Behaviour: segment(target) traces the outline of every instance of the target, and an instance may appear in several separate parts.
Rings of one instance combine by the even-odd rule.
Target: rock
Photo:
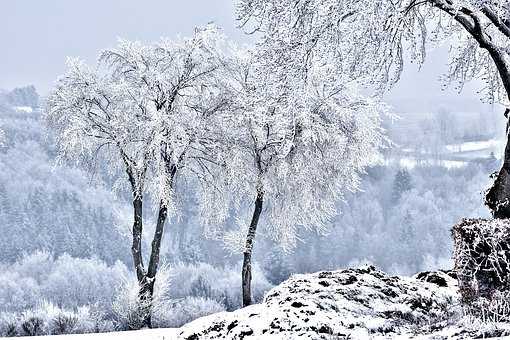
[[[431,283],[435,284],[440,287],[457,287],[457,283],[456,276],[455,272],[451,271],[445,271],[441,270],[439,271],[427,271],[418,273],[413,276],[415,278],[422,281]]]
[[[457,301],[458,297],[455,279],[445,271],[420,273],[412,277],[390,276],[372,266],[366,266],[361,268],[296,275],[269,291],[261,304],[250,306],[230,313],[226,312],[211,315],[194,321],[182,327],[180,331],[180,337],[187,338],[198,333],[201,339],[235,339],[272,337],[269,339],[348,339],[391,338],[398,335],[406,337],[419,333],[428,334],[434,330],[429,325],[447,325],[446,319],[452,308],[452,301]]]

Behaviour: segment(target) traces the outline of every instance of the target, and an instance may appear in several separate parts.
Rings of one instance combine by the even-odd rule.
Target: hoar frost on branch
[[[176,180],[184,181],[209,163],[214,163],[215,151],[215,142],[208,137],[211,117],[222,110],[227,102],[218,91],[217,74],[220,64],[215,51],[221,43],[223,37],[216,28],[211,26],[196,30],[192,38],[175,41],[163,40],[157,44],[145,45],[137,42],[121,41],[117,48],[103,51],[96,68],[88,67],[80,60],[69,60],[67,73],[60,79],[48,99],[46,118],[50,126],[54,128],[61,157],[79,160],[101,157],[122,182],[127,178],[132,192],[134,213],[132,254],[136,273],[140,286],[140,299],[151,301],[159,262],[159,254],[164,225],[169,212],[173,213],[178,199],[175,195]],[[148,266],[144,265],[142,253],[143,209],[144,196],[147,192],[159,204],[155,232],[152,242]],[[150,326],[150,302],[144,313],[144,325]]]
[[[489,55],[492,49],[508,57],[510,32],[508,25],[510,7],[506,1],[470,0],[455,1],[449,0],[400,0],[396,1],[380,0],[297,0],[241,0],[238,5],[239,20],[248,29],[262,32],[264,41],[274,46],[306,50],[306,57],[313,54],[334,56],[335,66],[359,80],[363,80],[385,91],[398,81],[403,70],[406,56],[411,62],[424,63],[427,43],[435,45],[447,42],[452,44],[448,80],[459,80],[461,85],[474,78],[484,78],[489,99],[507,100],[501,81],[498,71]]]
[[[398,81],[403,70],[406,59],[421,64],[425,61],[427,44],[436,45],[447,42],[450,46],[449,72],[445,75],[446,82],[457,82],[459,91],[466,82],[475,79],[482,80],[484,84],[481,90],[488,101],[508,105],[510,96],[510,7],[507,1],[501,0],[276,0],[240,0],[238,6],[239,20],[244,27],[261,33],[263,43],[272,47],[273,51],[291,49],[302,56],[301,75],[306,77],[310,56],[326,57],[341,72],[382,94]],[[507,203],[510,197],[510,144],[507,140],[503,166],[494,184],[487,194],[486,203],[496,217],[510,217],[510,207]]]
[[[354,82],[348,83],[322,59],[311,60],[306,80],[295,69],[299,62],[292,50],[281,51],[275,54],[260,44],[256,49],[248,51],[235,50],[225,66],[227,77],[224,84],[225,90],[236,100],[220,125],[225,146],[222,150],[222,158],[226,160],[215,176],[217,190],[209,190],[204,197],[205,202],[231,202],[222,206],[224,213],[216,212],[215,217],[226,216],[230,209],[237,215],[238,230],[227,231],[223,238],[235,249],[244,253],[243,274],[243,305],[250,305],[251,257],[259,219],[264,219],[265,234],[288,249],[295,247],[298,240],[298,228],[313,229],[323,233],[331,217],[337,213],[336,205],[346,191],[358,190],[360,172],[364,167],[374,162],[378,149],[383,143],[383,132],[380,126],[380,114],[387,109],[377,102],[360,95]],[[219,233],[213,228],[225,224],[215,220],[211,234]],[[251,205],[253,210],[250,221],[245,212]],[[222,193],[228,193],[220,199],[214,196]]]
[[[380,114],[387,109],[376,101],[359,95],[357,83],[336,68],[332,54],[317,55],[284,46],[278,51],[264,41],[248,52],[225,43],[214,29],[197,30],[194,38],[175,43],[167,41],[147,46],[137,43],[121,42],[117,49],[103,52],[97,69],[91,69],[78,61],[71,62],[68,74],[61,79],[48,101],[48,122],[56,129],[61,155],[73,158],[94,157],[101,152],[113,169],[125,171],[133,193],[133,257],[140,288],[141,306],[152,297],[163,228],[168,212],[179,201],[175,196],[175,181],[193,184],[200,200],[201,214],[209,223],[209,234],[223,234],[225,240],[243,239],[243,305],[251,304],[251,256],[259,218],[265,218],[265,233],[288,249],[297,245],[299,228],[325,231],[327,223],[336,212],[336,205],[345,192],[358,189],[360,172],[374,160],[383,141],[383,132],[380,126]],[[141,249],[143,195],[146,191],[159,202],[158,216],[148,267],[144,267]],[[237,233],[222,230],[222,226],[233,211],[241,228]],[[251,205],[254,209],[250,224],[243,214]],[[144,323],[150,326],[150,310],[146,310]]]

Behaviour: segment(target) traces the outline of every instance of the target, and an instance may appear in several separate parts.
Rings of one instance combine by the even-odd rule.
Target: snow
[[[16,106],[14,107],[15,111],[22,113],[31,113],[33,112],[33,108],[28,106]]]
[[[446,149],[451,152],[465,152],[478,151],[490,149],[495,149],[500,147],[501,141],[494,139],[482,141],[477,141],[467,142],[459,144],[451,144],[446,146]]]
[[[435,162],[439,165],[443,166],[449,169],[459,168],[464,166],[468,163],[466,161],[446,160],[442,160],[440,161],[433,161]],[[415,158],[407,157],[403,157],[398,160],[399,162],[399,166],[411,169],[415,167],[420,164],[420,161],[416,160]],[[424,163],[427,164],[426,160]]]
[[[281,339],[326,339],[332,336],[347,337],[351,339],[384,338],[401,335],[409,337],[412,332],[431,333],[430,325],[445,323],[451,301],[457,300],[455,281],[443,273],[437,274],[447,283],[445,288],[416,278],[389,276],[371,266],[365,266],[360,268],[310,274],[296,275],[268,292],[263,302],[234,312],[225,312],[203,317],[184,326],[178,333],[184,339],[232,339],[250,335],[256,338],[266,338],[266,336],[276,336]]]
[[[470,162],[485,159],[491,154],[498,156],[503,153],[506,141],[498,139],[492,139],[488,140],[483,140],[444,145],[442,150],[438,155],[408,147],[400,149],[398,156],[380,160],[382,164],[390,164],[397,161],[399,166],[411,169],[421,164],[442,166],[449,169],[459,168],[465,166]]]
[[[330,339],[334,338],[363,339],[466,339],[488,334],[503,339],[510,339],[499,335],[510,334],[510,326],[506,324],[481,324],[468,317],[459,317],[460,308],[458,303],[457,282],[450,273],[442,271],[420,273],[412,277],[390,276],[369,265],[358,268],[296,275],[269,291],[262,302],[233,312],[222,312],[200,318],[178,329],[158,329],[111,333],[17,338],[35,340],[97,340],[101,339],[146,340],[164,340],[235,339]]]
[[[15,337],[14,339],[25,340],[109,340],[113,339],[132,340],[169,340],[178,339],[176,332],[178,329],[143,329],[145,330],[118,332],[89,334],[56,335],[48,336]],[[0,338],[1,339],[12,339],[14,338]]]

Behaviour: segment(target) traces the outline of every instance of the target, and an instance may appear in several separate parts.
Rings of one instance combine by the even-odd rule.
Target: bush
[[[153,316],[153,323],[155,327],[159,327],[172,328],[179,327],[198,318],[219,312],[225,311],[225,307],[216,301],[205,297],[187,297],[176,301],[168,301],[164,308],[160,308],[156,310]]]
[[[455,270],[458,276],[459,286],[463,301],[469,303],[482,297],[491,300],[499,296],[499,292],[509,291],[510,287],[510,221],[498,219],[491,220],[483,219],[464,219],[452,228],[452,232],[454,240],[454,254]]]
[[[105,332],[114,330],[113,323],[106,319],[106,315],[87,306],[78,308],[74,311],[67,310],[57,307],[50,303],[44,302],[34,309],[25,311],[17,316],[13,313],[4,313],[0,314],[0,336],[10,336],[25,335],[29,336],[38,335],[55,335],[77,333]]]
[[[55,258],[45,252],[38,252],[20,259],[16,264],[2,266],[0,277],[0,335],[10,336],[23,335],[104,332],[117,330],[138,329],[144,316],[139,313],[144,310],[139,304],[138,295],[139,288],[135,276],[121,263],[110,266],[96,259],[78,259],[65,255]],[[179,263],[172,266],[162,265],[157,275],[152,306],[152,318],[154,327],[177,327],[196,318],[221,311],[231,311],[241,307],[241,266],[219,268],[203,262],[189,265]],[[253,267],[252,293],[255,301],[261,301],[266,291],[272,287],[256,263]]]
[[[143,321],[149,306],[142,305],[139,298],[139,285],[137,280],[133,275],[123,277],[123,283],[116,296],[112,307],[114,314],[117,328],[124,330],[131,329],[139,329],[143,326]],[[165,310],[170,300],[168,292],[170,284],[170,278],[168,266],[162,264],[156,277],[152,302],[152,318],[158,318],[157,314]]]
[[[55,259],[49,254],[45,252],[37,252],[22,258],[14,264],[5,266],[0,273],[0,312],[20,312],[36,308],[43,301],[49,301],[62,307],[70,309],[82,305],[98,305],[106,312],[111,313],[111,306],[116,292],[120,284],[129,271],[125,265],[119,262],[112,266],[108,266],[102,261],[95,259],[81,259],[73,258],[68,255],[63,255]]]
[[[65,313],[61,313],[54,318],[52,326],[54,331],[51,333],[56,334],[68,334],[72,333],[75,329],[78,322],[78,319],[76,315]]]
[[[479,318],[483,322],[506,322],[510,320],[510,221],[498,219],[489,220],[485,219],[465,219],[453,227],[452,231],[455,245],[454,258],[456,271],[458,276],[459,288],[465,308],[466,314]]]
[[[22,329],[24,333],[24,335],[30,336],[43,335],[43,331],[44,323],[43,319],[33,316],[29,316],[22,321],[21,326]]]
[[[17,336],[19,333],[18,326],[17,328],[18,321],[16,315],[12,313],[5,313],[5,312],[0,314],[0,336],[11,337]]]

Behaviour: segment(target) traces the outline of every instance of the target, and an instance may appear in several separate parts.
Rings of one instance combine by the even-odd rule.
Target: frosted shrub
[[[16,315],[14,313],[10,313],[2,312],[4,313],[0,313],[0,337],[4,336],[6,337],[10,337],[17,336],[19,333],[18,322]]]
[[[143,315],[140,314],[141,307],[138,296],[139,288],[138,284],[135,278],[125,279],[117,294],[113,303],[112,308],[118,328],[122,330],[133,329],[138,329],[141,327],[143,320]]]
[[[47,335],[52,334],[52,321],[55,317],[61,313],[60,309],[51,303],[43,301],[34,309],[27,310],[21,313],[20,320],[20,327],[22,334],[28,336],[43,335]]]
[[[92,305],[96,304],[105,311],[110,312],[111,305],[117,288],[122,281],[121,279],[127,275],[128,271],[125,265],[119,262],[112,266],[107,266],[103,261],[96,259],[81,259],[73,258],[68,255],[63,255],[55,259],[46,252],[37,252],[31,255],[27,255],[14,264],[6,266],[0,274],[0,311],[21,312],[35,308],[44,300],[49,301],[64,308],[74,308],[81,305]]]
[[[33,307],[41,297],[41,287],[35,279],[31,277],[23,277],[14,270],[12,273],[9,269],[0,274],[0,311],[21,311]]]
[[[72,333],[75,329],[78,322],[78,318],[74,315],[70,313],[61,313],[55,317],[52,321],[52,327],[54,331],[52,332],[55,334],[68,334]]]
[[[139,298],[139,284],[134,276],[125,276],[122,280],[122,285],[113,302],[112,308],[118,328],[123,329],[140,329],[143,325],[145,315],[145,311],[149,310],[149,302],[144,302],[148,305],[143,305]],[[168,266],[162,265],[158,272],[156,279],[152,304],[152,314],[153,318],[158,319],[160,314],[165,310],[169,303],[170,299],[168,292],[170,285],[170,276]]]
[[[54,261],[53,256],[49,253],[45,251],[37,251],[31,254],[26,255],[17,262],[15,266],[16,268],[16,272],[22,277],[29,277],[33,278],[36,282],[40,283],[45,281],[48,275],[53,271],[54,265]]]
[[[220,303],[214,300],[204,297],[188,297],[172,302],[168,302],[164,309],[155,310],[153,322],[155,327],[179,327],[198,318],[222,311],[225,311],[225,307]]]
[[[105,308],[109,308],[113,302],[113,298],[122,278],[126,276],[128,271],[124,264],[118,262],[109,268],[104,262],[93,259],[79,259],[73,258],[68,255],[63,255],[56,260],[50,274],[42,287],[44,296],[61,306],[72,307],[78,305],[87,305],[93,303],[97,303]]]
[[[508,220],[496,219],[492,220],[480,219],[465,219],[453,227],[452,231],[454,239],[455,249],[454,253],[455,269],[458,276],[459,286],[464,302],[469,303],[475,301],[481,297],[491,300],[500,298],[503,292],[508,292],[510,288],[510,250],[508,246],[510,239],[510,224]]]
[[[106,314],[90,306],[83,306],[73,310],[62,309],[49,302],[42,301],[35,308],[26,310],[18,314],[5,312],[0,314],[0,336],[5,336],[28,335],[26,336],[40,335],[103,332],[114,330],[113,323],[106,319]]]
[[[464,306],[464,312],[465,314],[479,319],[484,324],[504,322],[510,321],[510,292],[495,292],[490,299],[483,297],[477,299]]]
[[[21,327],[23,331],[24,335],[30,336],[43,335],[44,329],[43,329],[45,325],[44,320],[36,316],[32,316],[28,315],[22,320]]]
[[[453,227],[453,233],[455,246],[454,259],[465,314],[479,319],[482,323],[501,322],[510,321],[510,250],[508,246],[510,239],[510,225],[507,220],[497,219],[492,220],[480,219],[465,219]]]

